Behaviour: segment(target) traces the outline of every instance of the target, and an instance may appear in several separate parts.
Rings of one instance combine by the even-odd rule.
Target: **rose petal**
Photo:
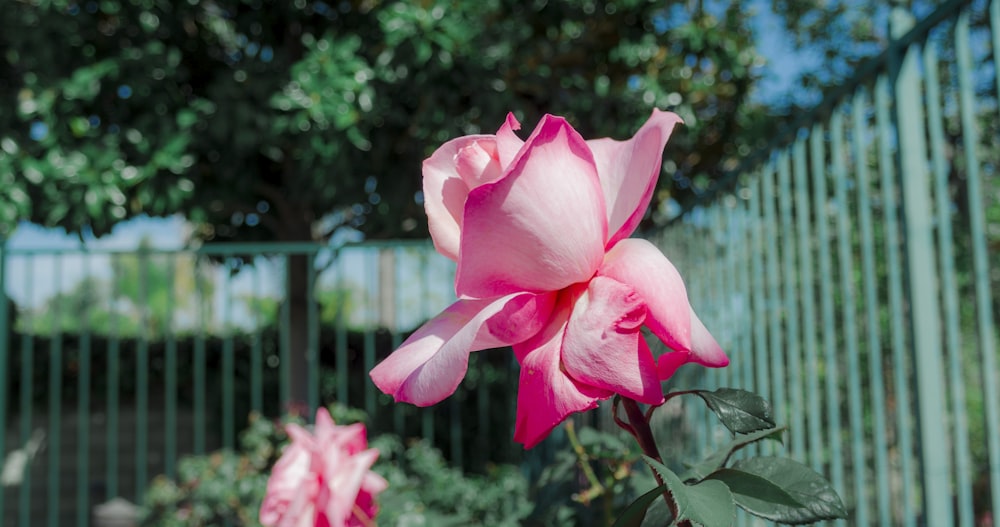
[[[471,299],[460,299],[409,337],[400,347],[370,372],[371,379],[385,393],[393,395],[396,400],[423,406],[435,404],[454,392],[467,371],[469,354],[473,351],[513,344],[522,341],[539,331],[552,308],[554,295],[513,294],[500,298],[483,300]],[[507,319],[515,320],[516,324],[505,323]]]
[[[496,134],[496,140],[499,159],[501,167],[507,168],[511,163],[524,144],[524,143],[514,132],[521,129],[520,124],[512,113],[508,113],[504,123],[498,130]]]
[[[654,109],[652,115],[631,139],[624,141],[605,139],[592,140],[587,143],[593,153],[606,203],[609,239],[606,245],[610,248],[619,241],[631,235],[642,218],[649,204],[660,172],[664,148],[676,124],[683,121],[675,114]]]
[[[508,173],[497,182],[481,186],[471,191],[466,203],[456,282],[457,295],[478,298],[489,298],[522,291],[534,292],[557,291],[571,284],[589,280],[603,259],[606,226],[603,199],[591,155],[580,135],[561,118],[545,116],[519,153]]]
[[[652,354],[642,335],[640,329],[646,317],[646,306],[634,289],[610,278],[599,276],[591,280],[574,305],[563,342],[562,361],[567,372],[578,382],[617,393],[644,403],[657,404],[664,400]]]
[[[328,469],[324,482],[329,496],[325,508],[327,518],[335,522],[345,520],[351,516],[365,477],[378,456],[378,451],[374,449],[368,449],[348,458],[346,462]]]
[[[475,169],[477,158],[483,171],[492,170],[497,172],[495,177],[499,177],[499,163],[493,168],[481,157],[473,155],[477,148],[486,153],[492,144],[495,151],[495,137],[487,135],[471,135],[457,138],[447,142],[436,150],[423,164],[423,188],[424,206],[428,219],[429,230],[436,249],[443,255],[457,261],[458,255],[463,211],[470,187],[468,180],[475,181],[480,178],[472,173]],[[465,152],[463,169],[465,178],[459,173],[459,153]]]
[[[640,239],[625,239],[613,247],[607,254],[598,274],[612,278],[635,289],[643,300],[647,308],[646,326],[669,347],[677,351],[690,351],[692,343],[691,334],[691,312],[682,278],[671,262],[650,242]]]
[[[692,347],[690,360],[703,365],[713,367],[723,367],[729,365],[729,359],[718,343],[701,321],[692,308],[690,313],[692,338],[691,336]]]
[[[723,367],[728,365],[729,360],[722,349],[714,338],[708,331],[692,309],[690,313],[692,337],[692,348],[691,352],[681,351],[673,351],[662,354],[658,359],[657,368],[658,375],[661,380],[665,380],[672,376],[681,365],[692,362],[711,367]]]
[[[532,448],[547,436],[551,430],[572,413],[595,408],[600,400],[611,396],[612,392],[577,383],[562,370],[560,356],[570,308],[564,305],[552,318],[544,329],[528,340],[512,347],[521,365],[514,440],[523,444],[528,449]]]

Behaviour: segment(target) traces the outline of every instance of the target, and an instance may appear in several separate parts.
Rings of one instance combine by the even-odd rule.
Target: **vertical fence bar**
[[[258,301],[250,315],[254,326],[252,330],[250,377],[251,411],[260,413],[264,412],[263,403],[263,378],[264,364],[262,342],[264,324],[261,315],[261,310],[263,306]],[[263,299],[264,297],[261,287],[261,271],[260,266],[265,263],[262,258],[257,258],[252,270],[252,290],[254,299]]]
[[[316,253],[309,252],[306,257],[308,262],[307,269],[307,320],[308,348],[307,362],[309,371],[308,382],[308,397],[309,415],[314,416],[320,404],[320,373],[321,369],[319,308],[317,300],[318,279],[316,268]]]
[[[1000,400],[1000,390],[997,386],[996,351],[988,249],[985,231],[986,221],[982,202],[983,198],[978,153],[979,142],[974,107],[974,94],[971,75],[972,61],[969,45],[969,13],[964,9],[957,20],[955,33],[958,69],[963,145],[965,158],[975,285],[978,338],[982,361],[982,373],[990,479],[991,485],[993,524],[1000,525]],[[994,64],[1000,66],[996,53],[1000,52],[996,32],[1000,23],[1000,8],[994,0],[991,9],[994,37]],[[1000,78],[996,80],[1000,98]],[[1000,76],[1000,70],[995,70],[994,77]]]
[[[346,323],[347,300],[346,295],[342,294],[345,290],[347,283],[344,278],[345,270],[344,262],[346,253],[338,249],[335,258],[337,289],[341,294],[335,320],[335,344],[336,392],[337,402],[343,405],[348,405],[348,345]]]
[[[194,442],[193,446],[194,454],[204,454],[206,449],[206,375],[206,327],[208,314],[205,307],[207,286],[204,281],[200,258],[195,258],[192,266],[195,277],[195,282],[197,291],[198,311],[197,333],[195,337],[193,357],[194,425]]]
[[[821,393],[818,372],[818,355],[816,347],[816,329],[812,242],[813,242],[810,214],[809,177],[807,162],[805,139],[799,138],[795,143],[793,149],[793,159],[795,183],[796,232],[798,241],[800,278],[800,304],[802,311],[802,342],[806,372],[808,420],[808,447],[810,467],[820,473],[822,448],[821,429],[822,420],[820,398]]]
[[[895,399],[896,428],[898,460],[900,466],[901,498],[898,502],[903,523],[906,527],[913,527],[916,522],[916,514],[910,512],[915,503],[914,498],[910,425],[910,406],[905,351],[905,337],[903,315],[903,301],[901,267],[899,260],[899,238],[898,215],[895,180],[895,164],[893,158],[893,137],[889,112],[889,80],[883,75],[876,82],[876,118],[878,130],[880,184],[885,228],[885,256],[888,273],[888,287],[891,343],[893,368],[893,395]]]
[[[961,333],[959,317],[958,285],[955,276],[950,194],[948,186],[948,167],[938,71],[939,63],[936,46],[929,42],[924,48],[924,70],[926,78],[928,122],[934,186],[934,202],[936,211],[938,263],[940,267],[941,293],[943,298],[948,382],[951,401],[951,429],[954,435],[953,448],[956,477],[954,481],[956,492],[957,517],[959,525],[972,526],[974,519],[971,485],[972,481],[964,384],[961,366]]]
[[[766,311],[768,323],[768,349],[766,354],[771,360],[770,382],[771,388],[771,399],[775,415],[779,422],[787,422],[787,413],[785,395],[785,374],[784,369],[785,357],[782,340],[780,277],[779,268],[780,262],[778,246],[778,226],[775,207],[776,202],[775,187],[775,167],[781,162],[773,156],[762,174],[766,251],[766,280],[767,284]]]
[[[221,312],[222,350],[221,372],[222,400],[222,444],[224,448],[235,448],[236,444],[235,435],[235,384],[234,380],[235,358],[231,312],[232,297],[231,284],[232,280],[231,257],[224,258],[223,268],[224,272],[221,295],[223,304]]]
[[[853,140],[862,262],[862,275],[864,294],[869,380],[870,385],[873,437],[874,467],[879,525],[891,525],[889,480],[888,449],[885,431],[885,404],[879,312],[876,285],[878,281],[874,255],[874,238],[868,166],[865,110],[867,102],[864,92],[858,91],[853,102]]]
[[[46,509],[46,522],[49,527],[59,526],[59,506],[61,494],[60,482],[60,465],[62,448],[61,441],[62,407],[62,373],[63,365],[62,330],[60,326],[62,311],[61,303],[57,303],[53,325],[50,329],[50,358],[48,376],[49,381],[48,394],[48,421],[47,492],[48,507]],[[62,255],[55,255],[53,262],[53,289],[58,292],[61,288],[62,280]]]
[[[795,459],[804,459],[806,434],[804,412],[804,402],[802,382],[803,373],[801,361],[799,318],[796,302],[796,269],[795,265],[796,241],[792,220],[792,189],[791,184],[790,153],[787,148],[779,154],[778,179],[778,191],[781,222],[782,257],[782,281],[784,286],[783,311],[785,317],[787,332],[785,351],[788,362],[788,380],[791,393],[790,420],[791,453]]]
[[[374,367],[375,359],[375,330],[382,321],[382,309],[381,302],[383,289],[390,285],[382,283],[383,267],[383,258],[382,251],[388,250],[380,246],[371,250],[365,255],[374,261],[367,264],[366,283],[366,290],[372,300],[367,307],[366,317],[363,340],[363,368],[366,373]],[[374,415],[376,408],[376,389],[374,383],[366,381],[363,385],[364,399],[364,406],[368,415]]]
[[[6,447],[5,442],[6,434],[8,379],[7,371],[8,371],[11,329],[8,325],[8,303],[6,289],[7,243],[5,237],[0,233],[0,423],[4,424],[4,431],[0,433],[0,456],[6,456]],[[0,519],[5,515],[5,490],[0,484]]]
[[[763,254],[765,243],[764,239],[765,220],[761,213],[763,194],[762,190],[764,177],[760,174],[755,174],[751,183],[753,189],[750,197],[752,229],[752,259],[751,263],[752,271],[752,289],[751,296],[753,307],[753,333],[754,337],[753,354],[755,360],[756,382],[753,390],[767,400],[771,400],[770,385],[768,371],[769,367],[767,350],[766,301],[764,286],[762,278],[766,276]],[[751,446],[755,451],[764,454],[769,454],[773,452],[773,445],[769,443],[762,445]]]
[[[937,274],[934,251],[932,206],[929,193],[930,183],[927,167],[923,104],[919,66],[919,48],[911,45],[903,54],[894,79],[904,224],[910,316],[913,337],[912,344],[916,361],[916,382],[920,388],[917,394],[925,521],[930,525],[946,525],[950,517],[950,503],[948,487],[949,463],[948,456],[939,455],[948,449],[940,421],[945,412],[942,402],[944,395],[940,348],[941,344],[937,290]],[[897,38],[913,25],[912,15],[898,3],[892,11],[892,35]]]
[[[78,429],[76,439],[76,468],[77,472],[76,485],[76,524],[80,527],[86,527],[89,523],[89,489],[88,481],[90,474],[90,423],[91,354],[90,315],[88,309],[76,315],[81,317],[80,332],[78,339],[78,365],[77,410]],[[90,260],[89,255],[84,254],[81,267],[84,281],[92,287],[90,280]],[[92,297],[88,289],[88,298]]]
[[[841,447],[841,418],[839,404],[839,374],[837,364],[836,332],[833,293],[831,279],[833,275],[830,248],[826,162],[824,144],[824,130],[822,125],[816,124],[813,129],[811,137],[811,153],[813,184],[813,205],[816,217],[816,238],[819,251],[819,278],[823,328],[822,332],[823,354],[823,373],[825,377],[825,396],[830,455],[828,461],[832,484],[838,492],[844,495],[844,480]]]
[[[149,311],[147,299],[149,295],[147,291],[150,261],[148,252],[145,247],[141,247],[137,256],[139,271],[138,300],[141,317],[137,346],[136,370],[135,447],[135,477],[134,486],[136,494],[133,499],[137,502],[141,501],[147,480],[148,440],[148,428],[149,358],[148,342],[149,338]]]
[[[292,320],[292,255],[286,251],[281,254],[283,265],[283,273],[282,277],[283,297],[279,315],[280,319],[279,328],[279,344],[278,349],[280,408],[280,412],[289,411],[289,406],[292,401],[292,371],[291,364],[293,351],[292,346],[291,328]],[[300,382],[302,379],[294,379]]]
[[[742,359],[740,366],[742,373],[741,384],[744,389],[756,392],[756,387],[753,381],[754,363],[753,348],[754,336],[753,287],[752,283],[753,251],[753,232],[756,227],[756,217],[753,213],[752,198],[752,193],[749,186],[742,188],[748,195],[743,201],[741,213],[741,230],[739,238],[739,247],[742,261],[740,278],[742,283],[741,294],[746,315],[741,339]]]
[[[421,312],[426,315],[430,312],[428,301],[429,293],[427,285],[435,283],[428,264],[428,252],[421,253],[420,268],[420,276],[424,278],[423,282],[425,286],[421,288],[422,290],[420,305]],[[435,441],[434,437],[435,431],[434,414],[433,407],[429,407],[421,410],[421,437],[427,440],[431,445],[435,445]]]
[[[165,426],[166,434],[165,441],[164,464],[165,475],[172,480],[176,474],[178,427],[177,421],[178,407],[178,367],[177,344],[174,326],[175,314],[177,266],[178,253],[170,253],[165,255],[167,276],[166,291],[166,301],[167,317],[164,322],[163,331],[165,342],[165,377],[164,382]]]
[[[33,437],[33,423],[34,403],[33,399],[34,387],[34,362],[35,354],[33,333],[24,323],[25,329],[21,336],[21,367],[20,371],[21,385],[20,395],[21,433],[20,440],[22,445],[26,445]],[[31,495],[32,477],[31,470],[25,470],[20,484],[18,500],[18,525],[29,525],[31,520]],[[26,297],[30,303],[34,293],[33,289],[35,264],[33,255],[26,255],[25,276],[25,282],[27,286]]]
[[[397,287],[393,289],[393,302],[394,318],[397,322],[397,326],[391,329],[391,342],[392,350],[397,350],[402,342],[400,322],[401,318],[400,313],[401,306],[400,291],[403,288]],[[393,418],[393,430],[398,435],[402,435],[405,427],[405,405],[392,404]],[[408,282],[400,277],[400,270],[404,267],[398,263],[402,260],[398,254],[394,268],[394,282],[398,284],[404,284]],[[417,252],[418,254],[426,251],[422,246]],[[407,258],[408,261],[412,262],[412,258]],[[407,255],[412,256],[412,252]]]
[[[835,181],[835,190],[838,251],[843,332],[847,357],[848,401],[851,448],[854,504],[855,508],[853,520],[859,525],[868,525],[868,513],[864,475],[866,466],[863,449],[860,365],[856,319],[856,303],[854,287],[854,276],[849,199],[848,194],[848,177],[845,161],[843,111],[834,111],[830,126],[832,167]]]

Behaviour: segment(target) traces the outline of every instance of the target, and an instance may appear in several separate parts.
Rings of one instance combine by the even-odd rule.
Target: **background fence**
[[[780,420],[791,425],[787,450],[829,477],[847,501],[853,525],[1000,525],[1000,397],[997,384],[997,299],[1000,282],[1000,155],[997,70],[1000,63],[1000,3],[951,1],[917,24],[902,7],[892,11],[892,45],[781,137],[761,162],[733,175],[708,204],[692,210],[660,236],[662,245],[686,277],[696,307],[727,349],[732,350],[732,366],[710,373],[711,384],[751,388],[772,400]],[[706,432],[708,446],[719,439]]]
[[[508,354],[475,353],[469,375],[456,396],[427,410],[394,403],[368,380],[367,371],[402,342],[405,335],[453,301],[454,264],[436,254],[428,242],[351,245],[337,250],[311,244],[222,245],[193,250],[6,249],[1,256],[0,290],[10,291],[12,301],[0,324],[0,421],[5,423],[0,450],[6,453],[0,490],[0,522],[4,525],[89,525],[92,506],[119,495],[138,503],[148,482],[159,473],[173,476],[179,456],[234,446],[251,410],[275,417],[288,410],[291,401],[305,401],[310,416],[317,405],[337,402],[367,411],[372,433],[387,432],[429,438],[456,465],[475,470],[495,462],[525,462],[522,449],[511,441],[516,377]],[[307,374],[293,374],[292,351],[303,348]],[[297,259],[307,263],[296,282]],[[296,306],[296,287],[303,301]]]

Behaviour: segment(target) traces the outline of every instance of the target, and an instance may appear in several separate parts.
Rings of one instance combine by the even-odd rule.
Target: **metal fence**
[[[728,187],[662,234],[661,245],[686,277],[696,308],[732,355],[731,367],[710,373],[709,383],[753,389],[772,400],[780,420],[790,425],[786,451],[829,477],[850,507],[850,525],[1000,525],[1000,396],[998,392],[996,303],[1000,284],[1000,116],[999,107],[1000,1],[988,2],[947,1],[919,24],[900,6],[892,10],[892,45],[778,140],[761,163],[732,175]],[[706,431],[705,443],[710,446],[719,438]]]
[[[367,372],[421,323],[453,302],[454,264],[435,253],[428,242],[351,245],[336,249],[313,244],[233,244],[206,246],[198,250],[43,249],[0,247],[0,290],[9,293],[10,305],[0,295],[0,420],[5,426],[0,438],[0,452],[4,452],[0,491],[0,525],[89,526],[94,505],[121,496],[138,503],[149,481],[158,474],[174,475],[179,457],[235,446],[251,411],[278,417],[297,400],[310,415],[317,404],[339,403],[367,411],[371,433],[389,432],[431,439],[455,465],[473,469],[497,462],[525,462],[521,449],[511,442],[516,376],[507,354],[475,354],[468,378],[455,396],[435,407],[422,409],[394,403],[368,380]],[[295,373],[295,350],[304,350],[303,370]]]

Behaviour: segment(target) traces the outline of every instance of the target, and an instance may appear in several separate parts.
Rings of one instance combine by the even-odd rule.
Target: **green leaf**
[[[702,461],[692,466],[680,476],[686,482],[701,481],[711,474],[724,467],[733,453],[749,445],[762,440],[769,439],[781,442],[781,435],[786,427],[777,428],[755,432],[751,434],[737,436],[734,440],[721,449],[711,454]]]
[[[722,388],[713,392],[700,390],[696,392],[706,403],[712,411],[716,413],[724,425],[734,433],[749,433],[774,427],[775,423],[769,403],[758,395],[748,391],[728,388]]]
[[[733,494],[735,503],[746,510],[758,516],[768,519],[776,519],[772,517],[780,507],[787,507],[800,508],[805,506],[793,497],[787,490],[760,476],[735,469],[723,468],[710,475],[706,479],[721,481],[727,485]]]
[[[687,485],[672,471],[661,463],[647,456],[643,456],[646,461],[664,480],[666,487],[670,490],[677,507],[677,516],[674,520],[675,524],[685,521],[703,527],[727,527],[731,526],[735,517],[735,505],[733,496],[728,487],[720,481],[708,480],[692,485]]]
[[[825,478],[806,466],[790,459],[773,457],[757,457],[738,461],[733,466],[733,470],[727,472],[747,474],[736,476],[724,473],[720,481],[734,481],[737,488],[730,487],[737,496],[736,502],[747,511],[760,517],[781,523],[797,525],[816,522],[822,520],[843,519],[847,517],[847,512],[840,497]],[[781,497],[782,492],[798,504],[789,503],[787,499]],[[765,480],[769,485],[761,485],[759,480]]]
[[[641,527],[646,519],[647,511],[653,503],[660,499],[667,486],[661,485],[644,494],[631,503],[623,512],[613,525],[613,527]],[[665,525],[669,520],[669,511],[665,517],[664,515],[660,524]]]

